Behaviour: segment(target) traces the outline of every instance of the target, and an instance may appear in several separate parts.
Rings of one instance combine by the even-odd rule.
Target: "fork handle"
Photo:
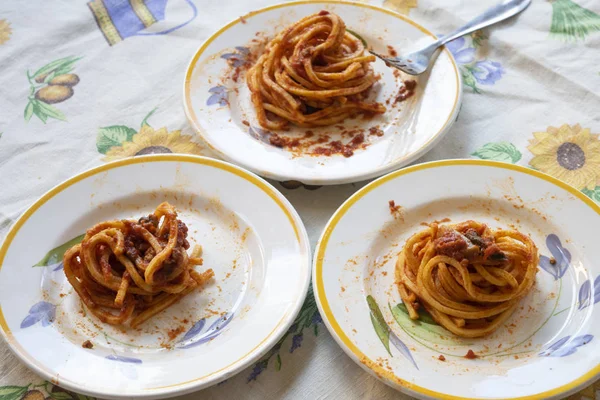
[[[451,33],[440,38],[435,42],[439,46],[465,35],[473,32],[506,19],[515,15],[527,8],[531,2],[531,0],[504,0],[499,4],[489,9],[463,26],[459,28]]]

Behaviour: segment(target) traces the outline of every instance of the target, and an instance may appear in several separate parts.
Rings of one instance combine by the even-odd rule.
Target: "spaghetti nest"
[[[308,16],[289,26],[268,43],[264,52],[247,73],[247,83],[251,93],[252,102],[256,110],[259,124],[266,129],[285,129],[289,122],[301,126],[309,127],[330,125],[358,114],[384,113],[386,109],[382,104],[367,101],[368,90],[380,78],[373,73],[369,63],[376,61],[374,56],[364,54],[365,47],[359,39],[347,31],[344,23],[340,17],[326,11]]]
[[[439,225],[435,222],[408,239],[398,258],[396,265],[396,279],[401,297],[412,319],[418,319],[420,306],[429,312],[436,322],[458,336],[473,338],[490,334],[512,315],[521,299],[529,292],[534,285],[539,256],[537,248],[529,237],[513,230],[502,230],[492,231],[485,225],[472,220],[454,225]]]
[[[212,268],[200,273],[194,271],[193,266],[202,264],[201,249],[198,245],[189,256],[186,251],[190,246],[187,240],[187,226],[178,219],[175,209],[168,203],[164,202],[157,207],[153,213],[136,221],[122,220],[102,222],[88,230],[81,244],[75,245],[63,255],[64,271],[68,280],[89,310],[102,321],[114,325],[121,325],[130,320],[130,327],[136,327],[151,317],[169,307],[214,276]]]

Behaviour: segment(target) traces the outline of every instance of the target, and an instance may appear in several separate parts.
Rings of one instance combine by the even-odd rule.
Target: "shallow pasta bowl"
[[[304,300],[310,279],[310,251],[306,232],[298,215],[286,199],[270,185],[253,174],[227,163],[202,157],[173,155],[138,157],[103,165],[76,176],[55,187],[33,204],[14,224],[0,249],[0,333],[17,356],[36,372],[60,386],[99,398],[158,398],[182,394],[215,384],[249,366],[271,348],[292,323]],[[172,204],[188,227],[188,241],[202,246],[204,263],[198,270],[213,268],[215,279],[135,329],[116,327],[102,323],[82,306],[80,299],[66,280],[62,263],[63,252],[82,239],[81,234],[98,222],[117,219],[135,219],[148,214],[164,200]],[[93,348],[82,347],[89,340]]]
[[[245,72],[270,39],[291,24],[304,17],[324,10],[340,15],[348,29],[363,38],[368,47],[380,53],[395,52],[403,54],[435,40],[435,36],[407,17],[385,9],[366,4],[336,1],[297,1],[278,5],[254,11],[227,24],[208,39],[194,55],[187,69],[184,84],[184,108],[189,121],[211,148],[224,158],[266,177],[281,180],[295,180],[316,185],[348,183],[376,177],[411,162],[433,147],[450,128],[458,114],[462,93],[459,70],[447,49],[442,51],[428,74],[417,78],[407,76],[377,60],[373,65],[374,72],[382,77],[371,89],[372,100],[385,104],[387,110],[384,114],[368,119],[359,118],[349,119],[329,127],[310,128],[292,127],[287,131],[280,132],[263,129],[259,125],[246,82]],[[405,101],[397,102],[405,80],[417,79],[416,93]],[[351,152],[328,154],[334,143],[346,145],[361,135],[360,146]],[[289,145],[279,137],[300,140]]]
[[[313,267],[313,278],[317,303],[326,326],[346,353],[362,367],[393,387],[419,398],[470,399],[538,399],[563,398],[599,377],[600,331],[600,254],[594,229],[600,222],[600,207],[580,192],[560,181],[531,169],[504,163],[474,160],[449,160],[416,165],[387,175],[365,186],[343,204],[329,221],[317,247]],[[539,249],[540,259],[535,285],[530,293],[522,299],[514,314],[493,333],[483,338],[463,339],[453,335],[430,319],[410,320],[394,280],[397,256],[407,239],[430,222],[447,220],[452,224],[473,219],[494,228],[515,229],[531,237]],[[466,357],[470,350],[478,357],[472,360]]]

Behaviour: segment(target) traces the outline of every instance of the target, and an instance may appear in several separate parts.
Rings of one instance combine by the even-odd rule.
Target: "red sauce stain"
[[[377,126],[369,128],[369,135],[372,136],[382,137],[384,134],[384,132],[378,127],[380,126]]]
[[[418,83],[414,80],[406,80],[408,81],[404,81],[404,85],[401,87],[395,100],[394,103],[402,102],[406,100],[414,95],[417,84]]]
[[[446,361],[446,357],[445,359],[444,355],[439,355],[438,360],[442,361]]]
[[[361,148],[365,148],[369,145],[365,143],[365,137],[363,133],[360,133],[347,143],[345,144],[338,140],[329,142],[326,146],[320,146],[314,149],[312,153],[317,155],[321,155],[330,156],[334,154],[340,154],[347,158],[353,156],[355,151]]]
[[[403,215],[402,206],[396,205],[394,200],[389,200],[388,205],[390,213],[394,218],[395,219],[399,219],[403,220]]]
[[[470,348],[464,357],[467,359],[473,359],[477,358],[477,356]]]
[[[169,330],[167,333],[170,341],[174,340],[177,336],[185,331],[186,327],[183,325],[176,328]]]
[[[398,52],[390,45],[387,46],[388,54],[391,56],[396,57],[398,54]]]

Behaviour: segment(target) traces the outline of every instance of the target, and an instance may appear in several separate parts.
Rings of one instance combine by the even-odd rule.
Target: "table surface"
[[[278,2],[274,0],[145,0],[151,16],[112,15],[112,23],[125,33],[116,37],[106,25],[97,23],[101,14],[101,0],[68,2],[4,0],[0,4],[0,180],[0,237],[4,237],[11,223],[45,191],[76,173],[112,160],[133,156],[140,152],[165,151],[213,156],[185,119],[181,100],[183,73],[193,53],[207,37],[229,21],[252,10]],[[600,203],[600,141],[596,132],[600,132],[600,7],[598,0],[534,0],[530,8],[517,18],[455,41],[449,47],[460,67],[464,86],[464,99],[458,121],[438,146],[416,162],[453,158],[477,158],[498,160],[532,167],[563,179]],[[311,315],[309,326],[287,334],[279,351],[223,383],[184,398],[308,398],[409,398],[376,380],[351,361],[329,335],[318,314],[311,292],[303,310]],[[497,1],[489,0],[369,0],[371,4],[387,7],[409,16],[434,32],[449,32]],[[314,247],[326,221],[341,203],[366,183],[324,187],[295,187],[274,182],[301,214]],[[0,341],[0,399],[75,400],[85,397],[69,393],[43,380],[14,357],[4,342]],[[59,66],[62,73],[76,74],[78,82],[71,93],[67,86],[33,95],[43,86],[35,78]],[[574,399],[600,399],[600,384],[596,383],[575,395]],[[159,12],[162,4],[166,2],[166,13]],[[152,30],[153,35],[139,35]]]

